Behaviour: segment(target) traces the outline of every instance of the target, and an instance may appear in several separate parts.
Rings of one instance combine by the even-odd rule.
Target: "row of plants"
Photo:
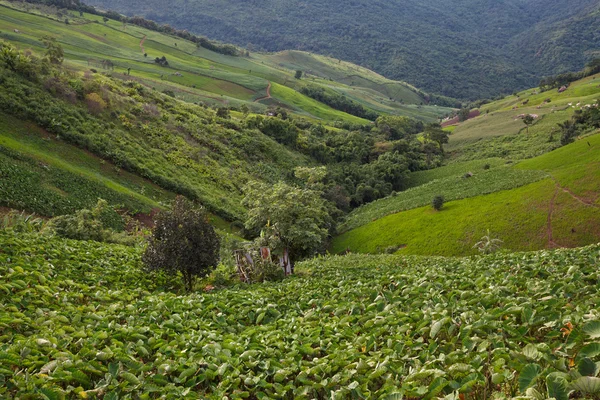
[[[593,398],[599,396],[600,316],[597,311],[600,258],[599,245],[579,249],[510,254],[503,253],[471,258],[360,256],[317,258],[298,265],[301,273],[282,282],[236,286],[209,293],[181,294],[180,280],[142,270],[141,249],[34,235],[17,235],[9,230],[0,232],[0,302],[0,395],[4,397],[71,398],[228,398],[493,398]]]

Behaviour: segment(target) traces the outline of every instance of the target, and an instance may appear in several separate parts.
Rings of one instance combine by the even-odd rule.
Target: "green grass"
[[[472,172],[473,176],[469,178],[463,177],[464,173],[456,174],[442,178],[436,179],[396,194],[364,205],[352,211],[338,228],[338,232],[344,232],[364,225],[388,215],[431,204],[433,198],[438,195],[444,196],[445,201],[458,200],[515,188],[543,179],[548,174],[538,171],[517,170],[509,166],[503,166],[487,170],[481,168],[477,170],[469,169],[464,172]]]
[[[467,398],[486,398],[512,391],[522,395],[528,385],[547,396],[546,376],[558,375],[571,360],[577,369],[598,361],[597,324],[599,245],[579,249],[496,255],[468,258],[414,257],[353,255],[315,259],[296,265],[300,273],[276,284],[239,285],[207,293],[181,293],[179,280],[142,271],[141,249],[0,231],[0,288],[2,352],[0,356],[0,397],[94,398],[101,391],[105,399],[152,396],[183,399],[257,398],[380,398],[450,396],[457,390]],[[527,368],[542,371],[538,379],[527,379]],[[569,387],[578,376],[564,373],[564,385]],[[562,333],[568,321],[573,330],[568,338]]]
[[[419,208],[413,208],[438,194],[446,194],[441,190],[431,190],[444,182],[452,194],[462,182],[449,178],[436,180],[399,194],[362,207],[350,214],[342,229],[355,228],[333,239],[331,250],[336,253],[349,249],[360,253],[374,253],[397,250],[402,254],[455,255],[473,254],[477,251],[471,247],[489,230],[496,237],[504,241],[503,247],[511,251],[540,249],[556,246],[580,246],[600,241],[600,152],[596,151],[600,146],[600,135],[595,135],[531,160],[524,161],[515,167],[498,167],[488,170],[488,177],[481,180],[482,187],[491,188],[505,179],[508,186],[513,180],[511,173],[528,170],[534,175],[522,175],[536,181],[547,174],[550,178],[518,188],[446,203],[440,212],[434,211],[430,205]],[[387,215],[403,207],[408,211]],[[525,178],[520,185],[527,183]]]

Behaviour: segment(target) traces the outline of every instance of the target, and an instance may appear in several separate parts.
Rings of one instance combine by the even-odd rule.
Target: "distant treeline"
[[[305,95],[323,103],[333,108],[361,118],[363,118],[374,121],[379,117],[379,114],[372,110],[366,108],[360,104],[349,99],[344,95],[333,92],[325,91],[324,88],[311,85],[309,86],[305,86],[300,89],[300,92]]]
[[[122,22],[139,26],[150,30],[175,36],[195,43],[198,47],[202,47],[220,54],[235,56],[239,56],[239,51],[235,46],[228,44],[223,44],[211,41],[205,37],[195,35],[185,30],[179,30],[172,27],[167,24],[163,25],[153,21],[138,16],[128,17],[120,14],[114,11],[101,11],[93,7],[80,2],[80,0],[23,0],[29,3],[36,4],[41,4],[88,13],[108,18]]]
[[[540,81],[539,86],[542,91],[545,91],[562,87],[570,83],[595,74],[600,72],[600,58],[596,58],[587,64],[585,68],[581,71],[577,72],[569,72],[549,77],[544,78]]]

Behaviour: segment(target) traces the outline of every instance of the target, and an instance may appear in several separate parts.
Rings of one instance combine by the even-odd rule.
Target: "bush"
[[[103,242],[123,242],[112,235],[115,233],[110,228],[122,229],[123,225],[123,220],[108,204],[105,200],[100,199],[93,209],[82,209],[73,214],[64,215],[56,217],[50,220],[49,227],[59,236],[71,239],[82,240],[91,240]]]
[[[195,277],[205,277],[218,265],[219,258],[220,240],[213,227],[209,224],[207,215],[203,208],[194,208],[192,203],[183,197],[179,195],[174,202],[172,210],[160,212],[155,219],[155,225],[147,248],[142,259],[148,270],[162,270],[171,274],[181,273],[185,287],[189,292],[194,288]]]
[[[440,195],[436,196],[435,196],[432,201],[432,207],[437,211],[441,210],[444,204],[444,197]]]

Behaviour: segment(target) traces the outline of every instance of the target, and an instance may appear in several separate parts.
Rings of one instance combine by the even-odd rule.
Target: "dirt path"
[[[554,212],[554,208],[556,199],[560,190],[558,184],[557,184],[553,195],[550,202],[549,207],[547,221],[547,230],[546,228],[548,239],[548,247],[552,248],[562,247],[556,243],[553,239],[552,220],[552,216]]]
[[[145,34],[144,36],[141,40],[139,45],[143,54],[146,54],[145,49],[143,45],[147,37]]]
[[[582,204],[588,206],[596,208],[600,208],[600,206],[591,202],[591,201],[581,198],[576,195],[569,189],[565,187],[560,186],[557,181],[553,178],[555,180],[557,188],[568,194],[577,201]]]
[[[267,92],[267,96],[262,97],[257,99],[254,101],[256,103],[265,100],[272,99],[270,91],[271,89],[271,82],[269,81],[266,92]]]

